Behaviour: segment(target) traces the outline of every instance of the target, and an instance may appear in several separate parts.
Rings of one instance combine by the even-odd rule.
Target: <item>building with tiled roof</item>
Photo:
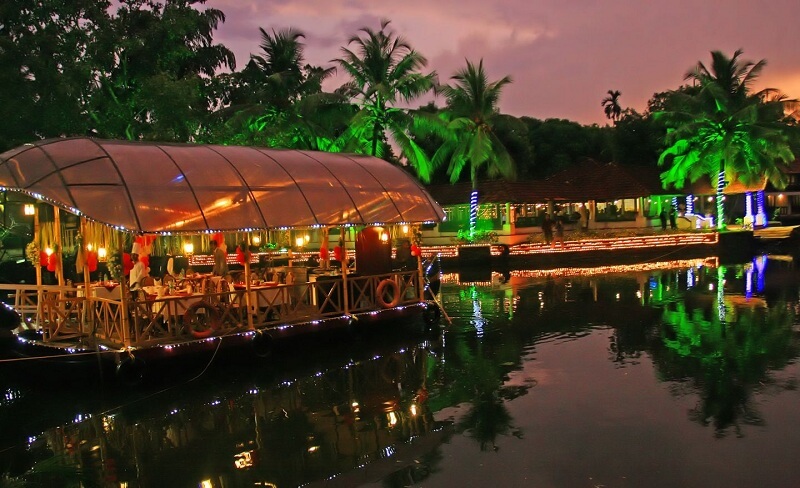
[[[479,212],[477,230],[497,232],[500,243],[513,244],[526,240],[531,233],[539,232],[545,215],[549,214],[563,221],[568,229],[595,229],[641,227],[660,225],[659,215],[664,208],[669,207],[673,194],[664,191],[661,184],[659,168],[627,166],[587,159],[543,180],[514,181],[492,180],[478,182]],[[430,185],[427,190],[445,210],[448,219],[437,226],[436,232],[428,232],[426,239],[450,240],[461,230],[468,230],[469,214],[469,200],[472,189],[469,181],[455,184]]]

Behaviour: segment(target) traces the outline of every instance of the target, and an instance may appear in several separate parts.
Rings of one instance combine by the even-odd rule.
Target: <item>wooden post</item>
[[[341,248],[342,258],[341,262],[342,278],[342,284],[343,310],[345,315],[349,315],[349,298],[347,276],[347,253],[346,242],[344,238],[345,227],[340,227],[340,237],[342,244]]]
[[[247,319],[248,330],[255,330],[252,311],[251,310],[251,294],[250,261],[251,257],[249,247],[244,245],[248,243],[241,244],[246,247],[243,250],[245,258],[244,266],[245,282],[245,299]]]
[[[86,331],[85,327],[87,322],[87,316],[92,309],[92,301],[93,299],[91,287],[90,288],[91,280],[88,262],[88,255],[87,248],[90,237],[87,233],[86,217],[81,217],[81,234],[82,236],[81,249],[77,251],[83,253],[84,257],[83,275],[84,281],[84,295],[85,301],[84,312],[82,315],[82,328],[84,332]]]
[[[63,259],[63,248],[61,232],[60,209],[54,205],[54,238],[57,249],[56,253],[58,254],[59,265],[55,271],[59,288],[64,286],[64,275],[63,268],[64,264]],[[63,298],[63,290],[58,294]]]
[[[37,300],[37,305],[35,321],[39,327],[43,327],[42,312],[43,291],[42,288],[42,269],[41,262],[36,268]],[[37,244],[37,249],[41,244],[39,210],[39,205],[38,202],[34,204],[34,229],[33,242]]]
[[[130,346],[130,321],[128,315],[128,306],[126,299],[128,295],[128,284],[125,278],[123,261],[124,249],[124,243],[125,239],[120,239],[118,248],[120,257],[120,266],[123,266],[123,272],[119,279],[120,283],[118,287],[120,291],[121,304],[120,309],[122,336],[122,341],[125,346]]]

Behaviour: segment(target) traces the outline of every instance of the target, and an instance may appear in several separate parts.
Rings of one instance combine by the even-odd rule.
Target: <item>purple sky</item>
[[[377,31],[381,17],[390,19],[393,30],[402,35],[429,60],[429,68],[438,72],[440,82],[445,82],[469,60],[476,62],[482,58],[492,81],[509,74],[514,81],[504,89],[500,105],[502,113],[539,118],[565,118],[587,124],[607,122],[600,103],[609,88],[621,91],[620,105],[642,111],[653,93],[679,87],[685,73],[699,61],[710,64],[710,50],[720,50],[730,55],[738,48],[744,49],[743,59],[769,61],[756,88],[775,87],[794,98],[800,97],[800,47],[796,26],[800,10],[799,0],[670,0],[655,2],[636,0],[579,1],[575,0],[434,0],[369,1],[363,0],[208,0],[206,6],[222,10],[228,18],[214,37],[235,52],[239,70],[247,63],[250,53],[257,53],[260,40],[259,26],[268,31],[294,27],[306,34],[306,62],[331,67],[330,60],[340,56],[340,47],[364,25]]]

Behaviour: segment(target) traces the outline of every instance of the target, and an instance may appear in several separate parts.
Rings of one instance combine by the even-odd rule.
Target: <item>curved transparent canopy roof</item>
[[[414,178],[396,166],[373,157],[346,154],[247,147],[134,142],[85,138],[47,139],[21,146],[0,154],[0,184],[7,189],[26,192],[97,221],[140,233],[224,231],[289,227],[360,225],[384,223],[410,223],[443,220],[444,211]]]

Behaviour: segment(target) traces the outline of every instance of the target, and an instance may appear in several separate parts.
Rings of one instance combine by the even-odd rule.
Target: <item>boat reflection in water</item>
[[[44,431],[41,435],[29,435],[27,445],[14,452],[11,475],[60,486],[66,473],[90,486],[346,486],[376,480],[405,469],[418,470],[415,462],[435,449],[451,433],[450,422],[434,422],[425,385],[431,345],[428,341],[399,347],[396,342],[391,349],[382,348],[366,359],[356,360],[339,358],[339,363],[320,370],[302,372],[300,368],[261,374],[271,376],[269,380],[238,381],[230,387],[230,379],[211,379],[204,385],[184,385],[173,393],[167,391],[126,400],[131,403],[91,415],[75,414],[73,421]]]
[[[0,428],[17,436],[14,449],[0,451],[3,467],[11,476],[32,481],[56,472],[62,481],[67,471],[106,486],[355,486],[379,482],[386,486],[469,484],[527,485],[532,480],[548,480],[547,486],[580,486],[588,479],[627,479],[631,486],[677,486],[712,479],[723,485],[754,475],[765,485],[785,485],[779,468],[765,473],[758,460],[762,444],[738,442],[739,461],[718,468],[703,461],[707,456],[683,456],[678,468],[655,472],[672,451],[724,453],[729,446],[714,439],[731,435],[746,437],[752,425],[777,448],[770,453],[773,467],[795,462],[780,455],[797,435],[788,424],[768,428],[771,418],[759,411],[757,397],[794,389],[790,366],[800,354],[797,322],[799,281],[793,262],[760,257],[742,265],[722,267],[715,258],[624,266],[546,270],[518,270],[475,277],[443,275],[442,302],[452,321],[439,338],[381,337],[380,343],[365,339],[345,349],[340,346],[290,352],[273,361],[274,370],[229,372],[236,379],[208,377],[170,389],[86,406],[94,414],[78,416],[70,402],[92,396],[85,392],[70,397],[7,393]],[[631,449],[631,425],[640,426],[665,443],[663,454],[648,457],[646,450]],[[520,451],[531,460],[525,470],[508,470],[508,465]],[[623,464],[591,461],[600,453],[627,459]],[[474,464],[474,448],[489,452]],[[772,396],[771,415],[776,415],[777,396]],[[52,422],[55,411],[68,416]],[[587,456],[575,462],[576,449]]]

